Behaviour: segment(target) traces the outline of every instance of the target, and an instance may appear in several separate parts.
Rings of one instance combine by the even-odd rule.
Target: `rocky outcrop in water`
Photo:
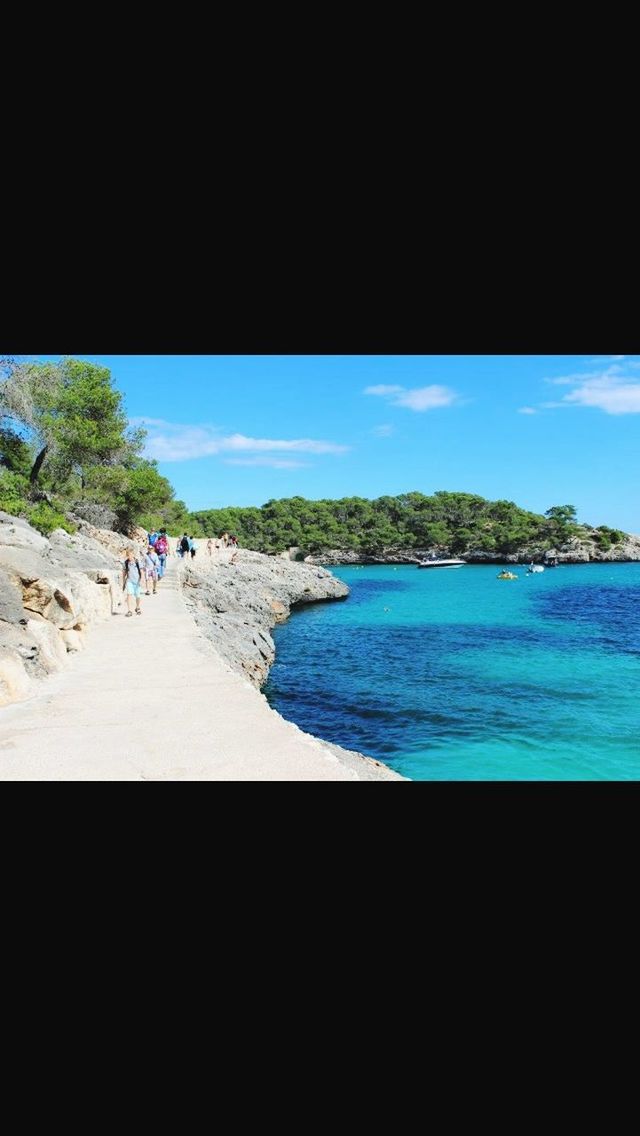
[[[270,632],[275,625],[287,619],[293,606],[345,598],[349,593],[348,587],[324,569],[240,549],[233,552],[222,550],[210,557],[204,552],[185,565],[183,571],[184,598],[202,632],[230,666],[241,673],[259,688],[265,681],[274,659],[275,649]]]

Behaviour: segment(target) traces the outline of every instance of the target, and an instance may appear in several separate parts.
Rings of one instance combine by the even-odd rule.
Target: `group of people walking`
[[[133,604],[135,600],[135,614],[142,615],[141,602],[142,588],[144,583],[145,595],[157,594],[158,584],[165,574],[166,559],[169,554],[169,541],[165,528],[148,534],[148,545],[144,556],[137,556],[133,547],[127,548],[122,570],[122,585],[127,601],[127,617],[133,616]]]
[[[127,608],[127,617],[142,614],[141,597],[143,593],[148,596],[157,593],[159,583],[165,574],[167,557],[170,553],[169,538],[165,528],[148,533],[146,551],[143,555],[137,554],[133,547],[127,548],[122,568],[122,591],[126,592]],[[190,556],[192,560],[196,557],[197,546],[194,538],[186,533],[177,540],[176,555],[183,559]],[[230,547],[237,550],[238,544],[237,536],[224,532],[215,542],[215,549]],[[214,540],[209,538],[206,545],[209,556],[213,554]]]
[[[197,547],[196,543],[193,537],[189,536],[185,533],[178,541],[176,550],[176,554],[183,558],[190,555],[191,559],[195,558]]]
[[[238,540],[236,536],[227,532],[221,534],[220,539],[215,539],[209,538],[207,542],[207,551],[210,556],[212,555],[214,546],[216,550],[229,547],[236,549],[238,548]]]

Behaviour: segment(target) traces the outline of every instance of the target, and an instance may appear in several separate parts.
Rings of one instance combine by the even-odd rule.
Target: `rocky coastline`
[[[184,599],[201,631],[230,666],[259,688],[265,683],[275,656],[275,648],[271,633],[274,626],[285,621],[293,608],[308,604],[344,599],[349,595],[349,587],[322,567],[296,563],[284,558],[239,549],[234,551],[220,550],[210,557],[203,551],[185,566],[182,582]]]
[[[448,558],[454,555],[459,556],[470,564],[523,564],[533,562],[543,564],[550,560],[556,560],[558,564],[629,562],[640,561],[640,536],[628,535],[624,540],[605,551],[599,547],[597,538],[584,539],[574,538],[556,548],[544,549],[538,546],[524,547],[513,553],[499,554],[473,550],[461,553],[454,553],[446,547],[435,547],[420,549],[389,548],[377,553],[354,550],[330,550],[322,554],[303,556],[304,563],[309,565],[340,566],[372,564],[412,565],[430,558]]]
[[[141,554],[146,535],[141,529],[131,538],[81,522],[73,535],[56,528],[47,539],[24,520],[0,511],[0,706],[25,695],[32,680],[61,669],[68,654],[83,648],[83,633],[93,624],[124,611],[119,569],[127,546],[133,545]],[[244,550],[221,550],[210,558],[203,547],[195,560],[179,561],[183,597],[201,632],[229,665],[259,689],[265,682],[276,652],[270,629],[287,619],[294,606],[347,598],[350,589],[324,569]]]
[[[130,538],[81,522],[73,536],[60,528],[45,538],[22,519],[0,512],[0,708],[28,700],[43,690],[41,679],[67,668],[70,655],[87,647],[86,634],[97,624],[125,611],[119,568],[126,548],[132,544],[141,553],[146,535],[141,529]],[[251,698],[256,698],[276,654],[270,629],[287,618],[294,606],[346,598],[350,589],[324,569],[243,550],[223,550],[210,558],[203,547],[194,561],[178,561],[178,579],[183,600],[201,633],[202,650],[211,651],[252,686]],[[266,704],[256,719],[262,723],[265,711],[301,738],[327,752],[356,780],[406,780],[381,762],[305,734],[283,719]],[[273,728],[264,718],[264,727],[269,735]],[[260,726],[255,741],[260,748]]]

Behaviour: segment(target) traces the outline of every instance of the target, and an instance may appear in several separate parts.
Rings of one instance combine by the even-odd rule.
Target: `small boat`
[[[519,579],[517,575],[511,572],[507,571],[502,571],[496,578],[499,580],[514,580]]]
[[[527,570],[527,574],[536,574],[543,573],[545,569],[543,565],[536,565],[531,563]]]
[[[457,568],[465,565],[466,561],[459,559],[434,559],[428,560],[417,564],[419,569],[430,568]]]

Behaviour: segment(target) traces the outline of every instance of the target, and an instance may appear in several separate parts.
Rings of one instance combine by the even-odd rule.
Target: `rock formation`
[[[470,550],[462,553],[454,553],[446,547],[434,547],[422,549],[389,548],[379,553],[370,553],[352,550],[332,550],[303,558],[306,564],[331,566],[365,564],[416,564],[431,557],[447,558],[453,555],[460,556],[469,564],[494,563],[528,563],[532,560],[543,564],[547,559],[554,558],[560,563],[619,562],[640,561],[640,536],[627,535],[625,539],[605,550],[599,547],[597,530],[590,530],[591,535],[584,539],[576,537],[555,549],[547,549],[542,546],[530,545],[508,554]]]
[[[0,706],[30,695],[33,680],[66,666],[68,653],[83,649],[83,633],[90,625],[125,611],[120,580],[120,566],[126,548],[131,544],[141,553],[147,538],[143,530],[137,531],[133,540],[80,520],[73,536],[58,528],[45,539],[25,521],[0,511]],[[259,688],[265,681],[276,652],[270,632],[274,625],[287,619],[293,606],[347,597],[349,588],[324,569],[244,550],[224,551],[210,558],[202,548],[196,560],[179,562],[186,602],[203,634],[229,664]]]
[[[84,524],[78,533],[71,535],[61,529],[53,531],[47,540],[25,521],[0,511],[0,706],[28,696],[32,689],[32,680],[60,669],[66,665],[68,653],[82,648],[82,633],[92,624],[123,610],[120,580],[120,563],[125,547],[132,542],[114,533],[103,533]]]
[[[228,663],[259,687],[264,683],[275,656],[275,650],[270,631],[277,624],[287,619],[293,607],[304,604],[345,598],[349,593],[348,587],[324,569],[240,549],[228,556],[224,551],[216,555],[200,554],[185,566],[183,582],[185,600],[201,630]]]

